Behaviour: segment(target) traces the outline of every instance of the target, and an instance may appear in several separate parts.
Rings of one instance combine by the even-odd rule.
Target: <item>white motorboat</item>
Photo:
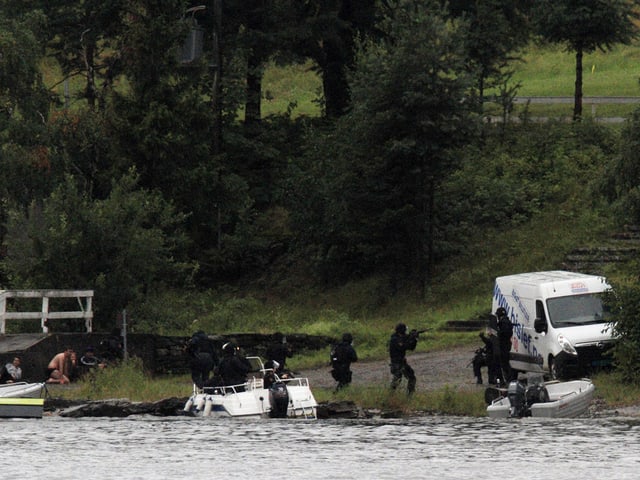
[[[15,382],[17,383],[0,384],[0,418],[40,418],[43,416],[44,402],[43,393],[45,390],[45,383],[40,383]]]
[[[537,417],[559,418],[576,417],[582,415],[587,411],[596,388],[589,379],[582,379],[563,382],[556,381],[533,384],[528,387],[518,381],[511,382],[508,389],[488,405],[487,410],[488,416],[494,418],[518,418],[526,416]]]
[[[41,398],[45,388],[45,383],[38,383],[16,382],[14,383],[0,384],[0,398]]]
[[[184,406],[184,411],[196,416],[215,417],[256,417],[317,419],[317,403],[310,389],[308,379],[303,377],[281,378],[276,375],[272,369],[265,369],[263,362],[259,357],[246,357],[253,366],[253,373],[258,375],[239,385],[198,388],[195,384],[193,393]],[[270,379],[265,383],[265,379]]]

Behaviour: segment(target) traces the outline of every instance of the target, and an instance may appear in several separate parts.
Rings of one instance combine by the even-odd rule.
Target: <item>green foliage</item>
[[[274,64],[268,64],[265,68],[263,82],[264,100],[262,106],[263,115],[266,117],[283,113],[291,109],[293,117],[304,116],[316,117],[320,116],[321,110],[318,104],[318,97],[321,93],[322,84],[320,78],[312,69],[311,62],[300,65],[278,66]]]
[[[389,40],[385,43],[366,45],[361,51],[351,83],[352,110],[339,120],[333,133],[314,143],[302,187],[315,198],[327,198],[322,204],[314,209],[314,214],[322,223],[323,237],[318,249],[318,260],[327,266],[333,281],[378,271],[391,271],[402,277],[423,281],[435,255],[432,239],[437,237],[440,227],[433,206],[443,180],[450,172],[454,163],[452,149],[474,136],[473,106],[469,96],[471,80],[466,73],[461,45],[460,30],[449,24],[427,6],[405,2],[388,25]]]
[[[127,3],[121,0],[108,0],[97,2],[69,0],[62,0],[55,2],[42,2],[42,9],[48,20],[46,32],[48,53],[55,58],[65,79],[81,75],[85,81],[79,96],[87,100],[87,106],[92,108],[105,106],[105,96],[113,86],[113,81],[118,73],[118,52],[112,48],[123,24],[121,18]]]
[[[125,399],[133,401],[156,401],[173,396],[180,397],[187,396],[192,382],[185,377],[176,377],[154,378],[144,371],[142,361],[136,357],[114,365],[110,365],[103,369],[97,369],[89,372],[79,383],[79,388],[68,391],[67,397],[94,400],[99,400],[108,398]]]
[[[23,18],[19,20],[7,18],[3,16],[0,20],[0,50],[3,54],[0,58],[0,132],[8,127],[8,120],[13,119],[29,124],[41,123],[48,110],[48,100],[39,71],[39,62],[43,55],[43,49],[39,41],[38,35],[42,32],[45,22],[40,12],[36,11],[25,14]]]
[[[608,407],[613,408],[620,406],[632,405],[636,405],[640,396],[640,385],[637,383],[631,383],[622,376],[618,370],[610,373],[601,373],[594,375],[592,379],[596,387],[596,396],[604,399]]]
[[[612,332],[618,339],[613,349],[614,362],[616,366],[616,373],[625,382],[629,382],[635,385],[640,385],[640,324],[637,320],[640,316],[640,287],[636,284],[617,284],[613,283],[614,292],[607,297],[606,301],[612,313],[612,325],[610,325]]]
[[[565,44],[569,50],[591,52],[597,49],[607,50],[617,43],[629,43],[636,34],[636,27],[633,21],[637,17],[635,4],[626,0],[610,0],[606,2],[595,0],[543,0],[537,2],[534,8],[538,31],[547,42]]]
[[[49,189],[37,188],[40,197],[48,195],[55,186],[65,181],[65,176],[71,172],[82,190],[87,193],[89,199],[102,199],[108,196],[111,189],[113,178],[117,178],[128,169],[128,164],[123,164],[123,158],[113,154],[113,140],[104,134],[108,128],[105,116],[101,113],[86,109],[56,111],[51,115],[47,128],[47,138],[48,148],[46,152],[45,163],[42,168],[46,167],[48,175],[41,175],[48,183]]]
[[[612,205],[618,224],[638,224],[640,220],[640,151],[638,147],[640,143],[640,110],[636,110],[630,117],[622,132],[619,151],[600,182],[601,190]]]
[[[527,2],[508,0],[487,0],[480,2],[448,2],[449,11],[455,16],[460,16],[468,22],[467,34],[465,38],[465,49],[468,53],[469,63],[477,79],[477,85],[479,96],[483,99],[485,91],[496,86],[509,78],[508,68],[517,58],[519,52],[529,41],[529,29],[527,11]]]
[[[575,80],[575,56],[556,45],[529,45],[523,55],[523,61],[514,65],[514,81],[521,83],[519,95],[536,96],[567,96],[573,92]],[[583,78],[585,95],[594,96],[636,96],[638,92],[637,74],[635,69],[640,56],[640,50],[636,42],[628,46],[618,45],[606,52],[596,51],[590,54],[585,54],[583,60],[586,71]],[[573,105],[565,105],[564,109],[570,109]],[[598,106],[597,112],[601,112],[602,106]]]
[[[475,245],[479,227],[490,233],[493,229],[500,231],[518,228],[545,211],[549,206],[578,201],[588,202],[594,208],[600,204],[594,194],[608,157],[613,150],[617,138],[613,130],[596,126],[588,121],[578,125],[558,123],[550,130],[549,125],[529,124],[525,126],[511,126],[503,133],[500,129],[486,130],[490,134],[482,145],[472,145],[460,150],[458,169],[443,181],[443,192],[436,207],[443,229],[437,240],[440,261],[462,253]]]
[[[48,285],[68,289],[86,288],[95,289],[102,302],[95,306],[97,325],[110,325],[117,312],[143,296],[146,290],[161,285],[184,283],[194,266],[179,261],[185,249],[185,239],[180,230],[184,217],[178,214],[158,195],[136,189],[137,178],[132,174],[114,182],[110,196],[103,200],[92,202],[78,188],[70,176],[47,198],[40,202],[34,202],[27,211],[20,209],[12,209],[6,237],[7,253],[2,266],[13,284],[24,288],[41,288]]]
[[[269,307],[262,301],[248,293],[242,296],[213,290],[202,292],[187,290],[172,290],[168,289],[155,293],[149,293],[143,302],[137,305],[133,305],[130,311],[133,330],[137,332],[153,332],[166,335],[190,335],[193,331],[201,330],[213,334],[236,332],[241,333],[272,333],[278,330],[284,333],[301,331],[306,322],[302,316],[309,313],[293,307],[275,306]],[[167,309],[168,304],[171,308]]]
[[[486,416],[486,405],[480,390],[476,391],[460,391],[451,386],[447,386],[441,390],[422,392],[417,392],[408,397],[405,391],[400,389],[395,391],[390,389],[388,385],[378,385],[362,387],[352,385],[338,392],[320,391],[313,390],[318,401],[331,401],[350,400],[360,407],[366,409],[375,409],[402,415],[410,415],[418,413],[453,415]]]
[[[537,31],[546,42],[566,45],[568,50],[575,52],[576,58],[575,97],[574,120],[582,116],[583,56],[585,52],[592,52],[598,49],[605,51],[610,50],[616,43],[629,44],[637,35],[638,29],[636,23],[638,19],[637,5],[627,0],[612,0],[605,2],[597,0],[542,0],[535,3],[533,16]]]

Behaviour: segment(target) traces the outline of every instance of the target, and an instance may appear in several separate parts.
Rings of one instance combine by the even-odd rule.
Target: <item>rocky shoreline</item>
[[[164,417],[179,416],[191,416],[191,414],[184,412],[183,408],[187,398],[172,397],[155,402],[132,402],[126,399],[112,399],[96,401],[87,401],[55,399],[45,399],[45,416],[52,416],[56,415],[67,418],[102,417],[124,418],[134,415],[148,415]],[[317,409],[317,418],[322,419],[339,418],[343,419],[386,418],[399,418],[408,415],[397,411],[387,411],[375,409],[362,409],[352,401],[322,402]],[[640,406],[630,406],[613,409],[609,408],[600,400],[595,399],[585,417],[592,418],[615,417],[640,417]],[[423,412],[415,412],[415,415],[436,415]]]
[[[94,401],[80,400],[68,400],[56,398],[45,399],[44,410],[46,416],[58,416],[68,418],[99,417],[109,417],[122,418],[134,415],[147,415],[167,417],[174,416],[193,416],[182,410],[188,398],[173,397],[153,402],[132,402],[126,399],[111,399]],[[335,418],[371,418],[376,412],[362,410],[352,401],[340,401],[338,402],[328,402],[320,404],[317,409],[317,416],[322,419]]]

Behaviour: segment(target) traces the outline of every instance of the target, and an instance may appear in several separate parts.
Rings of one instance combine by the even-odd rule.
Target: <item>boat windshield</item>
[[[607,323],[610,315],[603,304],[601,294],[585,294],[583,295],[575,295],[563,297],[551,298],[547,300],[547,307],[551,323],[555,327],[560,327],[577,326],[591,324]]]

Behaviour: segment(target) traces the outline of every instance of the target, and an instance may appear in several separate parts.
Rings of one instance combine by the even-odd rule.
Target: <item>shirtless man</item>
[[[76,366],[76,355],[73,349],[68,346],[65,351],[55,355],[49,363],[47,369],[47,383],[55,383],[66,384],[70,383],[70,378],[73,370]]]

